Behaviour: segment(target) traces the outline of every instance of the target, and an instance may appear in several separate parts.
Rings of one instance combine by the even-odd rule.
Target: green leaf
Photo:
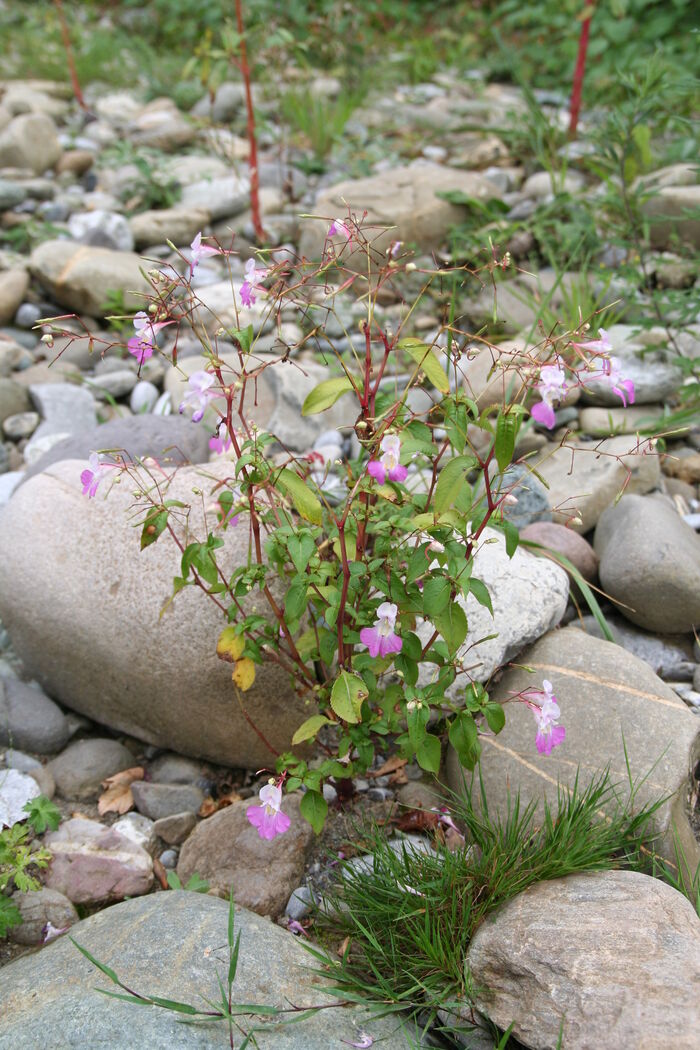
[[[468,769],[473,769],[479,756],[481,748],[478,738],[478,730],[470,714],[461,711],[456,717],[450,726],[448,734],[450,742],[457,754],[462,766]]]
[[[505,535],[505,547],[508,558],[512,558],[518,547],[520,538],[518,530],[513,523],[504,519],[502,525]]]
[[[473,578],[470,581],[469,590],[480,604],[488,609],[493,617],[493,609],[491,599],[486,585],[480,580]]]
[[[518,428],[518,418],[514,413],[499,413],[496,428],[495,453],[499,468],[502,472],[509,466],[513,457]]]
[[[432,620],[444,612],[449,604],[451,596],[451,584],[444,576],[435,576],[424,581],[423,594],[423,609],[425,617]]]
[[[450,388],[448,378],[440,363],[439,359],[433,349],[422,341],[412,338],[403,338],[398,343],[398,348],[406,352],[425,374],[432,385],[443,394],[449,394]]]
[[[227,330],[230,337],[239,344],[243,353],[249,353],[254,339],[254,329],[252,323],[243,329],[231,328]]]
[[[484,714],[488,725],[492,732],[496,734],[500,732],[505,725],[506,718],[503,708],[500,704],[491,702],[484,707]]]
[[[449,461],[440,472],[434,494],[433,505],[434,511],[438,515],[450,509],[455,503],[465,483],[467,474],[475,465],[476,461],[473,456],[457,456]]]
[[[300,805],[300,812],[302,816],[311,826],[316,834],[320,834],[324,825],[328,809],[328,805],[321,792],[311,791],[307,791],[303,796]]]
[[[346,722],[355,724],[359,722],[362,704],[368,695],[367,688],[363,680],[358,676],[343,670],[334,683],[331,693],[331,707],[338,716]]]
[[[275,486],[280,489],[291,498],[295,508],[301,517],[313,524],[322,525],[322,505],[309,486],[308,482],[303,479],[292,470],[285,468],[277,475]]]
[[[322,715],[314,715],[309,718],[297,729],[292,738],[291,742],[293,746],[298,744],[306,740],[315,738],[321,727],[326,724],[330,724],[331,720]]]
[[[293,579],[285,597],[285,613],[287,620],[292,621],[298,620],[306,610],[307,604],[308,582],[306,576],[298,576]]]
[[[99,961],[85,948],[76,941],[70,935],[69,938],[74,945],[90,962],[110,979],[114,983],[120,986],[122,985],[115,971]]]
[[[16,905],[9,899],[0,892],[0,939],[5,937],[10,928],[21,925],[23,921],[21,913]]]
[[[419,765],[427,771],[435,774],[439,773],[441,757],[441,749],[440,740],[435,736],[428,734],[423,738],[416,751],[416,758]]]
[[[304,532],[297,535],[292,535],[287,542],[287,547],[291,559],[298,573],[303,573],[308,566],[309,560],[316,549],[316,546],[313,538],[308,532]]]
[[[23,810],[28,813],[28,821],[32,826],[37,834],[42,834],[48,828],[53,831],[58,828],[61,818],[61,812],[45,795],[39,795],[25,803]]]
[[[302,407],[302,416],[320,413],[333,406],[340,397],[354,389],[353,382],[348,376],[341,376],[322,381],[307,396]],[[361,380],[355,380],[355,384],[357,387]]]
[[[454,653],[465,640],[468,628],[467,618],[461,606],[456,601],[450,603],[442,614],[433,618],[434,624],[444,639],[451,653]]]
[[[167,526],[169,513],[167,509],[156,507],[149,512],[144,521],[141,537],[140,548],[142,550],[156,542]]]

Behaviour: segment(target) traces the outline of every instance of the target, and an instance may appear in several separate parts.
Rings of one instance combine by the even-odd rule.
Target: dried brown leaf
[[[387,774],[392,773],[404,768],[408,760],[396,755],[390,758],[380,767],[377,770],[371,771],[365,774],[367,778],[375,778]]]
[[[121,771],[105,779],[101,785],[107,789],[98,799],[98,813],[102,815],[111,812],[123,815],[135,806],[131,789],[131,785],[134,781],[144,779],[144,769],[140,766]]]

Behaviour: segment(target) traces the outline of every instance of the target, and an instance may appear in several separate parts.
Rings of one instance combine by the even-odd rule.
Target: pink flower
[[[118,464],[102,462],[102,455],[96,452],[92,452],[89,458],[89,467],[83,471],[80,476],[81,483],[83,487],[82,493],[90,498],[95,496],[104,475],[104,471],[115,468]]]
[[[361,630],[360,635],[361,643],[367,646],[372,657],[384,657],[390,654],[400,652],[402,648],[402,640],[394,632],[394,628],[398,611],[396,604],[384,602],[377,608],[377,617],[374,627],[366,627]]]
[[[347,225],[340,218],[336,218],[331,224],[328,230],[327,237],[342,236],[345,238],[346,242],[351,240],[351,233]]]
[[[222,437],[218,433],[212,436],[209,441],[209,448],[219,454],[222,454],[230,449],[232,445],[231,439],[228,433],[225,430]]]
[[[555,424],[555,416],[553,406],[554,401],[560,400],[566,395],[567,389],[566,377],[564,369],[557,365],[552,366],[544,366],[540,371],[539,380],[536,389],[542,400],[533,406],[531,410],[531,417],[551,430]]]
[[[140,367],[146,359],[151,357],[154,351],[157,333],[166,326],[175,323],[171,321],[159,322],[152,321],[145,312],[141,311],[134,316],[133,323],[136,335],[128,340],[127,347],[129,353],[136,357]]]
[[[383,453],[379,459],[370,461],[367,468],[370,475],[376,479],[380,484],[384,484],[387,477],[390,481],[403,482],[407,475],[407,468],[399,463],[401,444],[400,436],[393,434],[387,434],[381,439],[380,448]]]
[[[257,267],[254,259],[249,259],[245,267],[245,281],[241,286],[239,292],[242,304],[247,307],[252,306],[256,301],[256,297],[255,292],[265,292],[266,290],[259,285],[259,282],[266,278],[269,273],[269,269]]]
[[[611,354],[613,349],[607,333],[605,329],[599,328],[599,340],[592,340],[585,343],[573,343],[575,347],[585,352],[594,352],[602,354]]]
[[[374,1039],[368,1034],[364,1032],[360,1032],[357,1041],[350,1041],[342,1039],[340,1041],[345,1044],[358,1050],[368,1050],[374,1045]]]
[[[259,793],[261,804],[248,807],[246,811],[246,817],[251,824],[258,829],[259,837],[270,840],[287,831],[291,822],[289,817],[281,811],[282,792],[280,787],[271,782],[263,787]]]
[[[192,422],[199,422],[202,418],[210,400],[219,395],[210,389],[215,381],[214,376],[204,371],[195,371],[188,379],[189,389],[179,407],[179,411],[181,414],[188,405],[196,405],[192,418]]]
[[[211,247],[206,245],[202,245],[202,235],[200,230],[195,237],[190,246],[191,252],[190,274],[193,274],[194,270],[202,258],[215,255],[221,254],[219,249]]]
[[[618,358],[612,357],[607,359],[603,363],[602,375],[599,378],[606,380],[612,391],[622,400],[624,407],[635,402],[635,390],[633,381],[628,379],[623,378],[620,368],[620,362]]]
[[[550,755],[553,748],[564,742],[566,732],[565,727],[557,725],[560,715],[560,709],[550,681],[544,679],[542,691],[529,691],[523,695],[526,703],[533,713],[537,726],[535,741],[537,749],[540,753]]]

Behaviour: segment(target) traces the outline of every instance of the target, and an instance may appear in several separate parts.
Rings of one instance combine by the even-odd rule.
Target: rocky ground
[[[213,461],[208,431],[177,415],[182,375],[156,355],[140,368],[122,349],[100,357],[86,337],[47,348],[35,326],[40,318],[78,312],[87,328],[114,344],[126,338],[110,316],[139,309],[143,258],[181,266],[166,237],[186,254],[197,231],[215,235],[241,253],[230,262],[235,282],[256,245],[248,207],[247,144],[241,134],[242,85],[229,82],[185,114],[167,97],[144,103],[135,92],[88,92],[90,117],[78,110],[60,83],[0,82],[0,427],[0,618],[0,807],[40,792],[55,800],[66,820],[42,838],[54,856],[39,892],[15,896],[25,920],[0,947],[7,1020],[0,1020],[0,1047],[34,1047],[61,1010],[101,1046],[116,1016],[87,996],[94,976],[64,938],[36,953],[47,921],[62,929],[80,921],[80,939],[131,976],[138,971],[139,952],[129,953],[136,928],[149,946],[151,990],[166,995],[185,980],[203,987],[213,976],[197,945],[225,943],[225,904],[209,897],[164,892],[171,871],[184,883],[195,873],[224,898],[232,885],[241,911],[249,959],[247,995],[288,994],[309,1004],[319,993],[294,973],[306,960],[290,935],[257,918],[306,923],[312,892],[322,893],[338,859],[364,852],[352,817],[371,816],[396,832],[391,813],[434,805],[433,788],[413,765],[382,771],[387,752],[343,807],[330,786],[331,817],[321,843],[301,819],[272,843],[261,841],[244,818],[264,758],[245,726],[233,726],[226,670],[200,661],[217,629],[215,617],[187,593],[162,627],[158,617],[172,573],[173,553],[160,545],[138,561],[138,538],[123,527],[128,492],[87,503],[80,491],[79,472],[93,449],[114,448],[183,465],[180,484],[191,491],[199,465]],[[644,779],[643,797],[667,799],[656,815],[661,852],[672,859],[679,841],[692,868],[700,862],[700,650],[692,628],[700,622],[700,428],[687,422],[654,454],[632,456],[640,429],[682,405],[687,368],[700,352],[700,324],[638,326],[644,303],[630,291],[626,314],[608,330],[637,392],[632,408],[591,385],[577,402],[559,409],[555,433],[530,428],[515,454],[531,453],[541,480],[513,465],[519,500],[513,519],[523,537],[559,550],[608,595],[604,604],[617,644],[602,640],[598,626],[572,598],[565,570],[521,547],[511,561],[497,537],[479,552],[476,572],[492,593],[494,618],[469,598],[470,638],[496,634],[472,650],[484,681],[515,658],[550,678],[566,710],[567,746],[546,759],[533,752],[528,712],[514,710],[502,735],[486,740],[481,770],[494,808],[516,787],[529,800],[609,766],[616,779]],[[464,220],[463,208],[435,192],[497,202],[525,226],[507,245],[521,271],[500,286],[496,319],[492,295],[478,289],[464,306],[466,320],[506,346],[526,344],[544,295],[554,311],[567,309],[563,283],[535,257],[526,217],[554,193],[550,174],[514,157],[496,132],[459,130],[469,120],[496,126],[524,110],[518,90],[440,75],[431,82],[398,90],[353,115],[342,144],[320,176],[263,131],[260,171],[265,229],[272,243],[313,255],[320,248],[318,227],[300,214],[342,215],[345,202],[397,227],[392,236],[446,260],[450,230]],[[563,880],[552,896],[514,903],[472,943],[474,978],[490,991],[478,1008],[504,1028],[515,1018],[524,1046],[554,1047],[562,1012],[567,1016],[567,1047],[691,1046],[700,1020],[690,988],[700,977],[697,919],[682,895],[638,873],[603,873]],[[681,289],[697,279],[685,256],[674,253],[678,236],[698,248],[700,227],[684,210],[700,202],[697,170],[685,162],[653,173],[661,192],[647,205],[657,278]],[[266,377],[255,419],[296,451],[347,454],[348,430],[340,417],[301,417],[301,403],[324,369],[308,349],[301,355],[308,377],[284,383]],[[367,1028],[388,1047],[409,1045],[409,1035],[349,1008],[335,1030],[280,1036],[274,1046],[336,1046]],[[249,709],[288,739],[302,717],[271,670],[258,676]],[[207,259],[196,269],[193,284],[205,304],[224,318],[232,306],[230,284],[221,259]],[[502,397],[490,354],[475,351],[464,367],[469,393],[485,405]],[[123,815],[97,805],[107,779],[125,770],[133,808]],[[302,340],[306,320],[290,314],[261,338],[260,351]],[[569,974],[550,1006],[537,1004],[539,966]],[[415,328],[427,335],[443,320],[439,295],[422,302]],[[572,158],[566,192],[595,196],[599,188]],[[494,699],[524,688],[520,666],[494,678]],[[187,375],[201,366],[197,343],[179,340],[180,365]],[[220,1046],[220,1034],[201,1027],[187,1046]],[[341,86],[328,76],[311,82],[311,91],[333,98]],[[149,1046],[177,1045],[174,1029],[155,1029]],[[377,309],[387,323],[401,315],[402,303],[386,300]],[[459,790],[456,756],[446,753],[445,780]],[[540,907],[553,934],[545,943],[533,933]],[[279,982],[259,961],[274,958],[287,967]],[[39,1006],[28,1016],[25,998],[32,987],[43,988]],[[530,973],[534,989],[522,992],[521,973]],[[294,817],[299,800],[290,795],[284,809]],[[369,170],[358,178],[357,151]],[[646,1013],[634,1011],[642,987]],[[578,941],[582,966],[570,953]]]

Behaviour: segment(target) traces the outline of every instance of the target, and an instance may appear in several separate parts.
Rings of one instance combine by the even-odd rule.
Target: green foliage
[[[14,889],[24,892],[40,889],[40,884],[34,873],[34,869],[45,868],[51,858],[50,852],[43,848],[34,848],[33,835],[41,834],[48,829],[55,830],[60,822],[60,812],[54,804],[42,794],[25,803],[26,819],[0,831],[0,938],[6,937],[9,928],[22,922],[20,912],[6,895]]]
[[[211,885],[195,871],[190,877],[187,882],[183,885],[178,875],[174,870],[169,870],[167,876],[167,883],[171,890],[181,890],[208,894]]]
[[[300,91],[288,91],[281,99],[281,113],[283,118],[296,132],[300,133],[311,148],[317,161],[321,162],[319,170],[323,169],[322,163],[329,155],[333,147],[341,138],[346,124],[352,113],[362,101],[362,95],[358,93],[342,93],[339,98],[333,100],[313,94],[310,90]]]
[[[463,795],[448,798],[452,817],[465,833],[466,843],[463,849],[451,850],[435,842],[435,851],[392,850],[383,830],[364,826],[358,838],[368,844],[374,858],[370,871],[343,866],[323,908],[315,909],[315,927],[324,941],[333,947],[347,938],[353,949],[342,954],[311,951],[329,972],[338,993],[399,1005],[414,1014],[425,1011],[435,1020],[438,1009],[469,996],[470,982],[463,961],[473,933],[493,910],[533,884],[578,872],[623,868],[643,868],[646,862],[642,846],[658,803],[635,808],[633,786],[628,802],[623,802],[620,789],[605,772],[586,786],[560,790],[557,803],[538,814],[535,802],[523,807],[518,796],[511,798],[504,814],[492,815],[482,788],[466,786]]]

